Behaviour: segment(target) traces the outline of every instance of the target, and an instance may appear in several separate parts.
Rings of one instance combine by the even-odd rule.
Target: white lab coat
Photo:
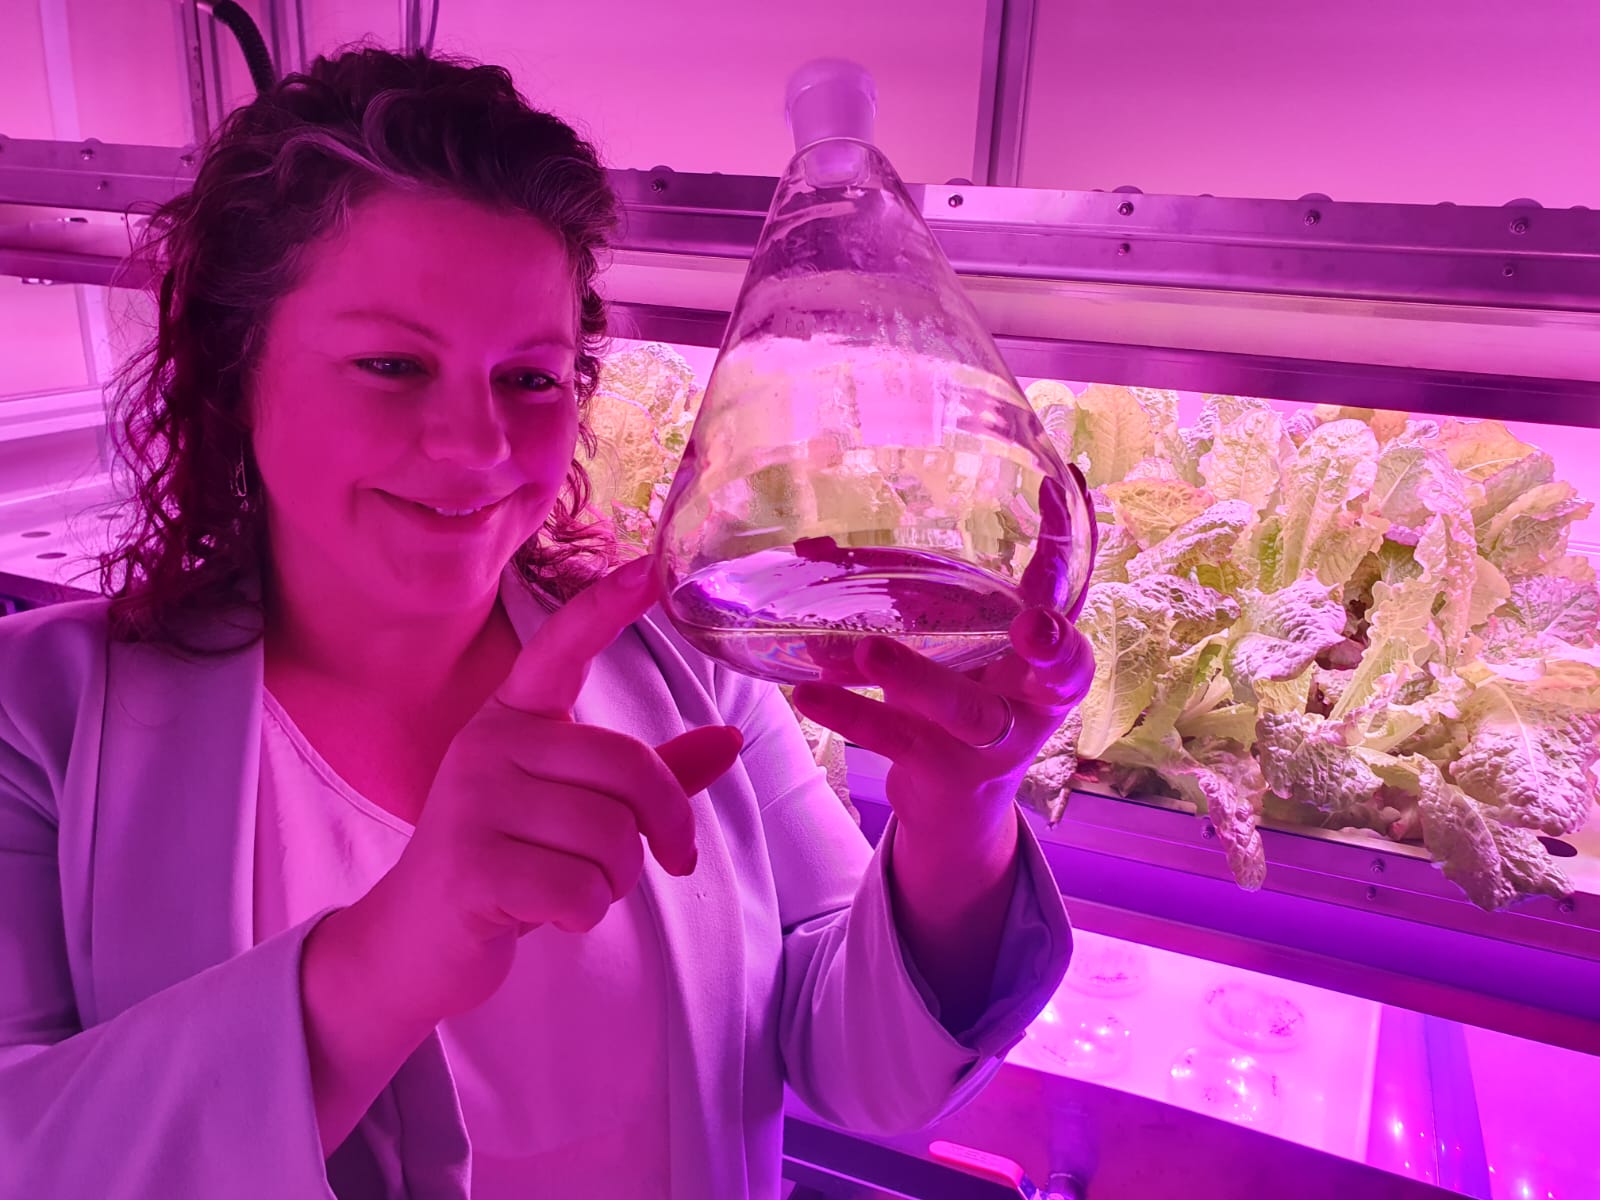
[[[334,1196],[315,1124],[298,991],[299,948],[316,918],[252,946],[252,857],[262,693],[261,647],[196,662],[157,647],[108,642],[105,601],[91,599],[0,620],[0,1197],[158,1198],[221,1196],[239,1200]],[[650,861],[639,885],[658,926],[667,967],[672,1194],[691,1200],[778,1196],[784,1083],[821,1116],[866,1132],[900,1132],[923,1125],[972,1097],[1051,995],[1067,966],[1071,938],[1059,895],[1033,837],[1023,826],[1022,863],[990,1010],[958,1039],[942,1028],[894,930],[886,878],[888,834],[876,855],[825,783],[777,690],[712,665],[658,618],[641,620],[595,661],[575,716],[658,743],[701,723],[737,723],[747,735],[740,762],[694,802],[700,855],[694,877],[674,881]],[[399,1129],[405,1194],[418,1199],[466,1197],[470,1152],[447,1060],[435,1033],[405,1063],[379,1101]],[[364,1176],[358,1138],[333,1175],[343,1198],[393,1192]],[[538,609],[507,601],[520,635],[526,640]]]

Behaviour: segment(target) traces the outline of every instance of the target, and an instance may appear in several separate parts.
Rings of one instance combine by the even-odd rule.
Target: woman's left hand
[[[1029,608],[1020,613],[1009,629],[1013,652],[977,672],[964,673],[942,666],[888,638],[869,638],[856,648],[856,667],[885,694],[882,703],[826,682],[800,684],[793,692],[795,706],[808,718],[891,760],[884,790],[905,834],[929,857],[952,864],[981,861],[997,847],[1013,848],[1014,800],[1023,777],[1044,743],[1087,692],[1095,669],[1089,643],[1063,615],[1045,608]]]

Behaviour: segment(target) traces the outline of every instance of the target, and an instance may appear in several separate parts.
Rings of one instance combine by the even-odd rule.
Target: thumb
[[[737,759],[743,745],[743,735],[738,728],[730,726],[708,726],[691,730],[657,746],[655,751],[677,779],[687,795],[692,795],[708,787],[725,773]]]
[[[1027,664],[1025,691],[1039,693],[1030,697],[1031,702],[1070,707],[1080,702],[1089,689],[1096,668],[1091,642],[1060,612],[1039,608],[1024,610],[1012,623],[1010,634],[1016,657],[1009,661],[1019,666]]]

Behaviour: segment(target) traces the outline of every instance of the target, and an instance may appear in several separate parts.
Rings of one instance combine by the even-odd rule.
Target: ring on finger
[[[991,739],[982,743],[975,744],[974,748],[981,750],[991,749],[998,746],[1009,737],[1015,726],[1015,712],[1009,700],[1003,695],[999,697],[1004,708],[1004,719],[1002,727],[998,733]]]

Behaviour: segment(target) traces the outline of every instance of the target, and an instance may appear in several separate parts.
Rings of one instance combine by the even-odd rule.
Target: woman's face
[[[278,586],[309,598],[370,598],[373,612],[415,616],[458,611],[493,594],[500,572],[520,545],[540,529],[560,491],[575,449],[579,418],[573,386],[579,311],[572,272],[558,237],[534,217],[493,211],[466,200],[384,191],[353,209],[347,230],[313,247],[305,278],[271,314],[251,398],[253,446],[266,496],[269,547]]]

